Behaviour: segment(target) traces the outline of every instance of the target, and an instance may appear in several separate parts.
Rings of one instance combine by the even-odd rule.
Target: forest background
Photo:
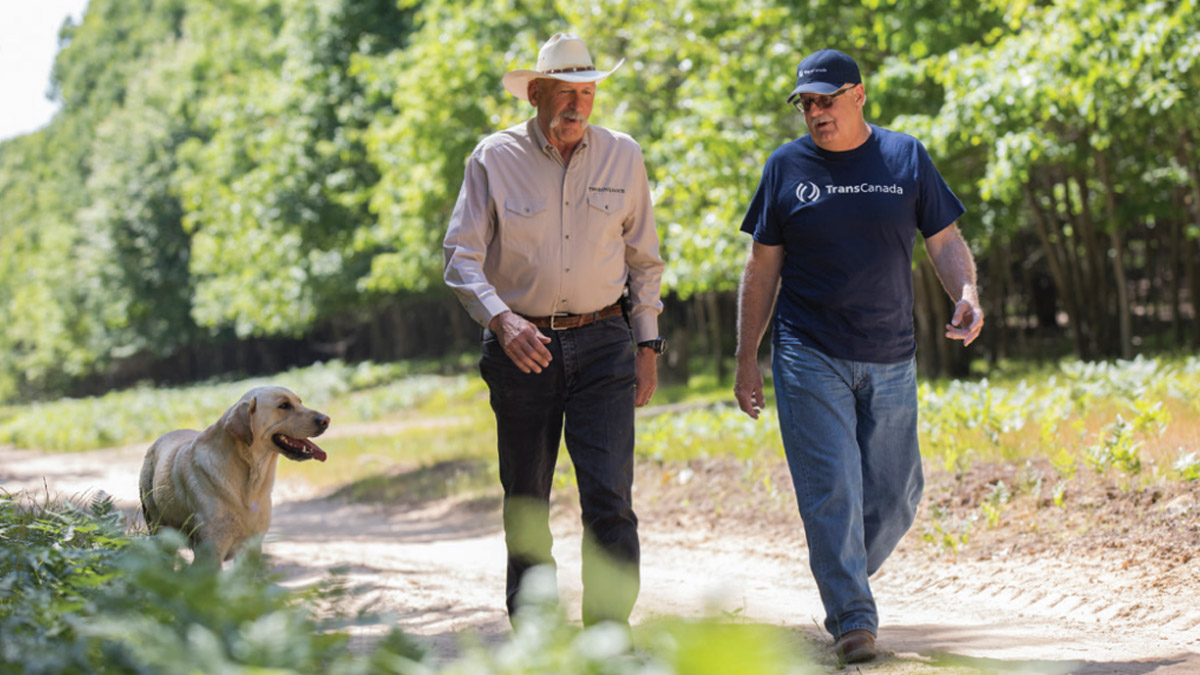
[[[584,35],[600,69],[628,60],[600,89],[592,122],[629,133],[644,147],[665,261],[663,333],[672,341],[663,377],[683,382],[697,368],[724,374],[732,358],[735,291],[749,241],[737,229],[769,152],[805,131],[802,117],[784,102],[802,55],[833,46],[853,54],[865,73],[868,120],[921,138],[968,211],[960,223],[978,259],[988,327],[969,351],[940,337],[950,307],[923,252],[914,259],[919,366],[926,377],[963,375],[1010,358],[1128,358],[1140,352],[1191,352],[1200,346],[1200,217],[1199,12],[1196,1],[865,0],[861,2],[664,0],[590,3],[416,0],[92,0],[80,25],[64,24],[51,85],[61,109],[46,128],[0,144],[0,402],[92,393],[147,380],[170,385],[230,372],[268,373],[327,359],[389,361],[469,352],[479,331],[441,282],[441,242],[469,152],[483,135],[530,117],[533,109],[502,91],[501,74],[532,65],[541,42],[558,30]]]

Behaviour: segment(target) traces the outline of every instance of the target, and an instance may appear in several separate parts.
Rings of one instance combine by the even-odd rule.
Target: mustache
[[[575,111],[564,111],[554,117],[550,124],[551,129],[557,128],[559,126],[565,121],[577,121],[583,125],[587,125],[587,117]]]

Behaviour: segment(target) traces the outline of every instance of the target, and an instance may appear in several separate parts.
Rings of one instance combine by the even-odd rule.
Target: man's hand
[[[977,295],[973,287],[964,287],[963,297],[956,303],[954,313],[949,324],[946,325],[946,337],[952,339],[959,339],[964,341],[964,346],[970,345],[978,336],[982,329],[984,321],[984,314],[978,302]]]
[[[635,406],[642,407],[649,403],[657,387],[657,362],[658,354],[652,349],[645,347],[638,347],[636,351],[635,364],[636,383]]]
[[[741,410],[753,419],[758,419],[760,412],[765,406],[765,401],[763,379],[761,371],[756,361],[751,360],[746,362],[739,360],[735,377],[734,393]]]
[[[547,367],[553,358],[546,346],[552,339],[543,334],[531,322],[507,309],[490,320],[489,327],[496,335],[505,353],[523,373],[541,373],[543,368]]]

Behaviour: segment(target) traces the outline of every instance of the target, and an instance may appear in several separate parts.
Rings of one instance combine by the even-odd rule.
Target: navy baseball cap
[[[789,104],[801,93],[831,94],[847,84],[856,84],[861,83],[860,71],[854,59],[842,52],[832,49],[823,49],[804,58],[797,67],[797,81],[794,89],[787,99]]]

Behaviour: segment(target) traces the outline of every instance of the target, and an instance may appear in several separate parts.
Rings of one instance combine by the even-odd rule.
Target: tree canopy
[[[800,57],[828,45],[853,54],[864,71],[870,121],[917,135],[969,210],[961,223],[982,264],[993,321],[1025,325],[1034,314],[1035,278],[1048,278],[1054,299],[1042,322],[1063,322],[1082,357],[1129,355],[1141,339],[1143,317],[1169,317],[1179,346],[1200,340],[1200,321],[1192,301],[1200,292],[1200,272],[1194,269],[1200,226],[1197,96],[1200,20],[1195,1],[865,0],[825,4],[814,0],[548,2],[419,0],[91,0],[81,25],[65,25],[52,83],[62,109],[48,127],[0,145],[0,398],[51,391],[133,354],[163,354],[215,337],[303,336],[325,322],[354,320],[397,297],[441,293],[441,240],[468,154],[482,136],[530,117],[533,109],[505,93],[499,79],[508,69],[532,66],[541,43],[556,31],[582,34],[600,68],[627,63],[600,86],[592,122],[630,133],[644,148],[667,269],[664,288],[676,299],[735,290],[748,243],[737,229],[768,153],[804,132],[803,120],[785,102]]]

